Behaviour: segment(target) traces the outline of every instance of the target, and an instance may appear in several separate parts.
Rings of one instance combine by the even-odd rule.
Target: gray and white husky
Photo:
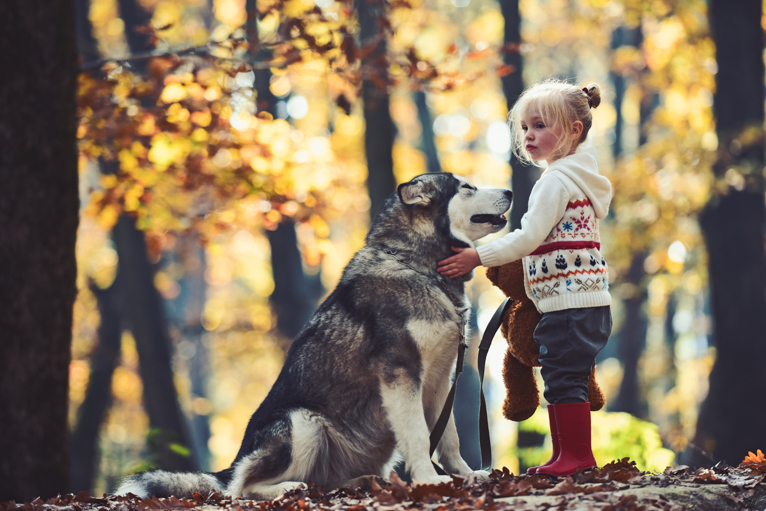
[[[324,301],[292,344],[282,369],[269,394],[250,419],[239,451],[230,468],[217,473],[174,473],[158,470],[128,477],[122,481],[115,493],[141,496],[191,496],[192,492],[206,493],[212,490],[246,498],[273,499],[309,480],[326,489],[342,486],[359,476],[372,474],[386,477],[401,458],[415,483],[435,483],[452,480],[436,473],[429,456],[429,432],[437,420],[449,392],[461,335],[461,315],[468,306],[463,286],[473,273],[454,279],[442,278],[436,271],[438,261],[453,255],[452,246],[467,247],[483,236],[500,230],[507,223],[503,215],[510,208],[512,192],[501,189],[478,189],[461,177],[446,173],[424,174],[400,185],[375,218],[362,249],[349,262],[336,289]],[[437,448],[438,460],[449,474],[466,475],[473,472],[459,454],[459,441],[452,416]]]

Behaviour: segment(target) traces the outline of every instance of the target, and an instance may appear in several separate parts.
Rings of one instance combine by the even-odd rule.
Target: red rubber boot
[[[567,403],[555,405],[555,414],[559,443],[560,452],[557,460],[547,466],[540,467],[536,473],[562,477],[572,475],[578,471],[593,468],[597,465],[591,449],[591,436],[590,403]]]
[[[558,432],[557,431],[555,409],[556,411],[556,405],[549,404],[547,408],[548,411],[551,436],[553,447],[553,452],[551,457],[547,462],[542,465],[528,468],[527,473],[531,475],[537,473],[539,469],[550,465],[557,460],[560,451],[559,446]]]

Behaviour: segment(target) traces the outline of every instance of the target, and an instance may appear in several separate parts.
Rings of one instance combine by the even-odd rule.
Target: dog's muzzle
[[[503,227],[507,222],[507,220],[503,214],[499,215],[485,214],[479,214],[471,216],[471,222],[481,224],[485,223],[489,223],[493,225]]]

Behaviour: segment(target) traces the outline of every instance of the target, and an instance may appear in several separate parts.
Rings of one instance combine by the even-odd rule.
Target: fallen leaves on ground
[[[552,478],[536,475],[513,475],[507,468],[492,471],[490,481],[479,481],[472,477],[453,477],[453,483],[410,485],[392,473],[388,481],[376,476],[360,477],[349,487],[326,491],[310,483],[306,488],[294,490],[277,499],[264,501],[233,498],[215,492],[205,496],[196,494],[190,499],[172,497],[143,499],[133,496],[90,497],[87,492],[65,495],[44,501],[40,499],[21,504],[13,502],[0,503],[0,511],[137,511],[170,510],[184,511],[195,508],[206,511],[215,509],[229,511],[403,511],[413,509],[428,511],[484,511],[578,509],[636,511],[653,510],[678,511],[685,508],[664,495],[650,491],[642,498],[625,490],[698,486],[712,484],[727,485],[725,493],[721,494],[734,509],[747,508],[754,495],[754,489],[766,476],[766,472],[758,472],[762,462],[744,462],[737,468],[723,465],[694,470],[686,466],[669,467],[661,475],[641,471],[627,458],[611,462],[602,467],[563,478]],[[530,503],[530,497],[543,497]]]
[[[739,468],[748,470],[753,473],[766,473],[766,457],[762,451],[759,448],[756,455],[749,451],[748,456],[747,456],[740,465]]]

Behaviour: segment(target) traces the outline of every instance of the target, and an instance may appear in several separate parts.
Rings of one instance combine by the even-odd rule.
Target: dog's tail
[[[127,477],[120,481],[113,495],[120,495],[124,496],[130,493],[142,498],[157,497],[168,497],[173,496],[181,498],[191,498],[195,492],[203,496],[213,492],[223,492],[226,488],[224,472],[214,474],[201,472],[187,473],[179,473],[160,470],[155,470]]]

